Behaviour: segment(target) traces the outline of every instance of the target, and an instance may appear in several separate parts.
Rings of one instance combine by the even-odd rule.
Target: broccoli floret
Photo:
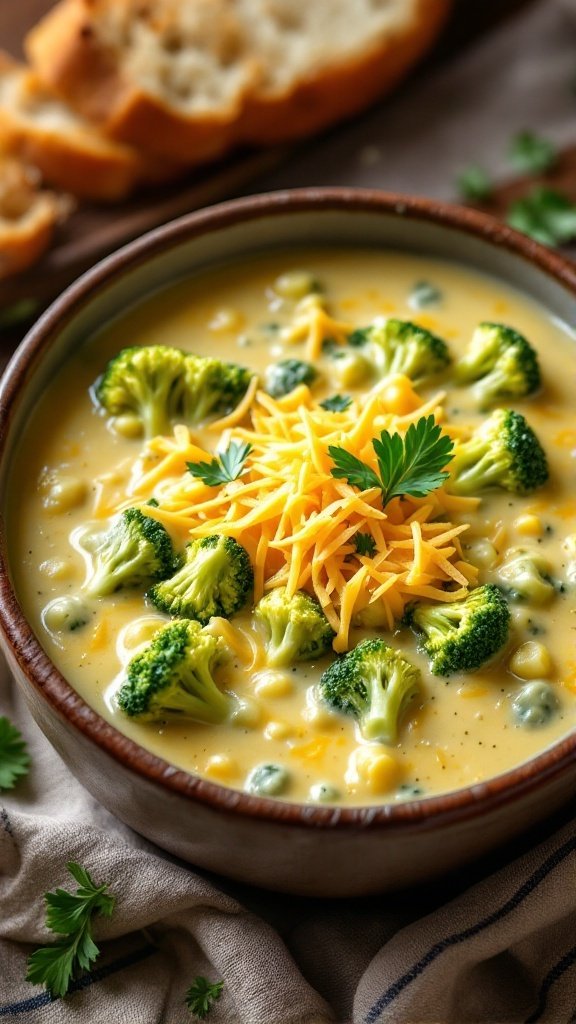
[[[420,671],[399,653],[380,639],[369,639],[362,642],[342,657],[333,662],[320,678],[319,695],[332,708],[354,715],[358,720],[363,737],[367,740],[375,740],[387,744],[394,744],[397,738],[400,722],[409,703],[419,693]]]
[[[192,424],[198,423],[210,415],[224,413],[235,407],[247,389],[251,375],[247,369],[215,359],[193,355],[168,346],[156,345],[152,346],[126,348],[110,361],[95,388],[95,396],[105,410],[115,416],[131,412],[141,419],[145,435],[149,437],[170,432],[170,423],[179,418]]]
[[[413,380],[419,380],[442,371],[451,363],[451,357],[445,341],[415,323],[394,318],[390,318],[381,324],[376,323],[368,327],[356,330],[349,338],[349,345],[362,347],[369,356],[382,376],[393,374],[403,374]]]
[[[527,396],[536,391],[541,383],[537,354],[525,337],[513,329],[503,324],[483,322],[475,330],[467,352],[455,368],[457,381],[461,383],[476,382],[473,392],[481,408],[485,408],[494,401],[502,398]]]
[[[546,681],[536,680],[526,684],[519,690],[512,703],[512,711],[518,724],[530,728],[536,728],[547,725],[560,708],[560,702],[552,687]]]
[[[141,419],[146,437],[168,433],[171,420],[177,417],[182,407],[184,384],[184,366],[185,354],[180,350],[166,346],[126,347],[110,360],[95,387],[95,395],[98,401],[108,413],[115,416],[132,412]]]
[[[550,576],[550,566],[546,559],[536,550],[528,550],[519,548],[510,550],[498,570],[498,575],[504,586],[509,589],[510,596],[514,599],[525,600],[537,605],[547,604],[553,597],[556,589]]]
[[[266,633],[267,664],[272,667],[286,667],[297,661],[309,660],[322,656],[330,647],[335,634],[324,614],[318,601],[304,592],[297,592],[291,597],[287,596],[286,588],[280,587],[271,591],[260,600],[255,610],[256,619],[264,626]]]
[[[233,363],[226,363],[216,359],[189,354],[184,359],[185,370],[183,400],[183,417],[187,423],[196,424],[213,415],[223,415],[235,408],[247,390],[252,374],[248,369]]]
[[[235,539],[226,536],[211,535],[193,541],[187,546],[185,563],[176,574],[151,588],[147,596],[157,608],[173,616],[196,620],[205,625],[213,615],[228,618],[242,607],[253,584],[253,572],[247,552]]]
[[[160,629],[145,648],[132,659],[127,667],[126,680],[117,694],[118,705],[125,714],[141,721],[152,721],[176,715],[186,717],[202,723],[221,723],[233,708],[233,699],[218,688],[213,677],[213,672],[224,659],[227,650],[223,640],[203,631],[198,623],[190,620],[177,620]]]
[[[469,441],[457,444],[450,468],[451,475],[447,486],[454,494],[473,495],[489,488],[498,488],[519,494],[528,494],[545,483],[549,476],[546,455],[537,437],[522,415],[512,410],[498,409],[493,412],[473,434]]]
[[[173,573],[178,563],[174,553],[170,536],[160,523],[135,508],[129,508],[114,518],[108,531],[88,539],[84,547],[89,548],[93,561],[92,572],[83,589],[91,596],[104,597],[122,588],[146,586],[151,582],[162,579]]]
[[[265,389],[273,398],[279,398],[289,393],[302,384],[311,385],[316,379],[318,375],[317,371],[310,363],[292,358],[288,358],[277,363],[271,364],[267,368],[265,375]]]
[[[446,676],[456,672],[474,671],[490,658],[505,644],[508,637],[510,614],[507,603],[499,588],[491,584],[486,584],[473,590],[465,599],[451,603],[433,604],[416,604],[409,607],[405,615],[404,622],[413,626],[421,636],[422,649],[429,656],[432,672],[436,675]]]

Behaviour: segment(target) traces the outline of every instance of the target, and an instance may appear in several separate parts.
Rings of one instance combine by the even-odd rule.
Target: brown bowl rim
[[[565,737],[529,761],[484,782],[420,800],[368,806],[325,807],[279,801],[232,790],[169,764],[125,736],[90,707],[56,669],[36,638],[21,609],[10,580],[3,516],[0,512],[0,629],[3,641],[29,683],[67,723],[133,773],[168,791],[228,813],[303,827],[348,829],[385,828],[417,830],[439,828],[447,821],[472,819],[533,791],[574,764],[576,756],[576,732]],[[203,234],[243,222],[270,216],[289,216],[292,212],[338,210],[370,212],[427,222],[473,236],[508,251],[542,271],[576,296],[576,268],[567,260],[483,212],[430,199],[356,188],[305,188],[261,194],[228,201],[185,216],[152,231],[112,254],[79,278],[47,310],[29,332],[10,361],[0,385],[0,463],[4,460],[11,421],[28,379],[53,340],[83,306],[117,277],[145,263],[148,259]]]

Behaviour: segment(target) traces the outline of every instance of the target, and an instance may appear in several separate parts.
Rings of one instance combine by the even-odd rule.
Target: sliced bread
[[[39,190],[39,175],[12,157],[0,156],[0,278],[8,277],[27,268],[37,261],[50,244],[56,225],[65,214],[67,207],[66,201],[50,192]]]
[[[0,51],[0,148],[37,167],[46,181],[51,185],[73,193],[78,197],[100,201],[115,201],[125,197],[143,180],[163,180],[171,169],[163,162],[140,153],[131,146],[109,139],[94,126],[72,110],[43,86],[35,73]]]
[[[434,40],[452,0],[198,0],[61,0],[27,37],[26,51],[41,79],[84,115],[99,123],[109,136],[152,150],[167,158],[193,164],[219,155],[236,143],[266,144],[304,136],[360,109],[390,89]]]

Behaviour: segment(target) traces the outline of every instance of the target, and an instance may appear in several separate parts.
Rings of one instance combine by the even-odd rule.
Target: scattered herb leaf
[[[0,790],[13,788],[18,778],[27,774],[30,763],[30,757],[27,751],[26,743],[18,729],[14,727],[6,717],[0,717]]]
[[[357,554],[362,555],[366,555],[372,557],[376,552],[376,543],[374,539],[370,534],[358,532],[354,536],[355,545]]]
[[[335,351],[341,348],[334,338],[325,338],[322,342],[322,352],[327,355],[333,355]]]
[[[528,131],[523,131],[515,136],[512,141],[510,151],[510,158],[517,169],[523,173],[532,174],[540,174],[550,169],[557,160],[557,152],[555,146],[548,140]]]
[[[321,407],[328,411],[337,412],[344,412],[351,404],[352,400],[350,396],[336,394],[331,396],[320,403]]]
[[[214,1002],[219,999],[222,993],[224,982],[222,981],[211,983],[203,976],[196,977],[186,993],[185,1001],[187,1006],[199,1019],[204,1020],[209,1013]]]
[[[443,296],[441,291],[438,287],[427,281],[422,280],[415,283],[408,297],[408,304],[412,309],[419,310],[430,306],[437,305],[442,301]]]
[[[26,980],[34,984],[44,984],[53,997],[64,996],[68,990],[72,979],[77,971],[88,971],[100,952],[93,940],[91,930],[92,918],[96,913],[110,918],[115,904],[115,898],[105,892],[109,884],[96,886],[87,870],[77,863],[69,862],[67,868],[79,886],[75,894],[62,889],[45,893],[46,913],[46,924],[49,929],[63,937],[54,944],[38,948],[29,958]]]
[[[487,173],[482,167],[471,165],[460,173],[457,179],[457,185],[458,191],[461,197],[468,201],[475,202],[481,202],[489,199],[492,193],[492,185],[489,177]]]
[[[208,462],[195,463],[187,462],[187,467],[192,476],[199,478],[208,486],[215,487],[238,479],[244,471],[246,460],[252,448],[251,444],[231,441],[225,452]]]
[[[334,477],[344,479],[361,490],[377,487],[382,491],[382,502],[384,507],[392,498],[407,494],[421,498],[442,484],[449,474],[444,468],[452,458],[453,443],[447,435],[442,435],[440,426],[435,423],[434,416],[421,417],[416,424],[412,423],[408,429],[404,438],[398,433],[391,434],[383,430],[379,438],[374,438],[372,443],[377,459],[379,474],[370,467],[341,447],[329,446],[328,451],[335,464],[331,472]]]
[[[159,507],[159,503],[157,499],[153,497],[152,497],[146,502],[147,506],[158,508]]]
[[[27,322],[32,319],[39,309],[39,303],[37,299],[23,299],[7,307],[0,311],[0,329],[6,329],[18,326]]]
[[[572,203],[568,197],[558,191],[543,187],[537,187],[525,197],[512,203],[508,211],[507,218],[508,224],[545,245],[552,246],[568,243],[576,237],[576,204]]]

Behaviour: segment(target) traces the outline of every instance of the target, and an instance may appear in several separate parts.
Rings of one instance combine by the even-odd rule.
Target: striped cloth
[[[209,1024],[453,1024],[576,1023],[576,827],[568,812],[523,842],[476,867],[417,891],[355,901],[315,901],[260,893],[192,871],[145,842],[104,811],[73,778],[30,719],[6,672],[0,675],[0,710],[20,727],[32,750],[32,770],[0,806],[0,1018],[30,1024],[61,1024],[89,1021],[93,1024],[189,1024],[193,1018],[183,1003],[186,989],[196,974],[224,982],[223,994],[210,1013]],[[353,126],[312,148],[262,186],[320,183],[373,185],[446,196],[460,167],[479,161],[496,175],[505,170],[504,153],[510,136],[526,126],[562,143],[574,142],[576,102],[570,87],[576,68],[576,38],[565,15],[573,0],[543,0],[470,53]],[[118,902],[112,919],[96,921],[95,936],[103,951],[95,970],[75,983],[66,999],[54,1000],[24,980],[27,956],[35,946],[51,940],[44,926],[43,892],[71,884],[64,863],[71,860],[85,864],[97,882],[108,882]]]

